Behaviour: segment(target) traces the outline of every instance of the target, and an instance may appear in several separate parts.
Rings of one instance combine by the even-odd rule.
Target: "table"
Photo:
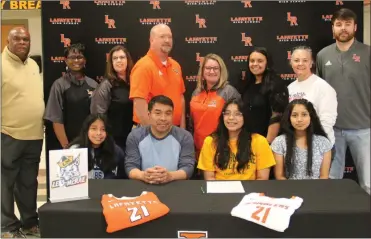
[[[289,228],[285,232],[281,233],[230,215],[232,208],[238,204],[245,194],[210,194],[202,193],[201,186],[206,190],[206,182],[201,180],[192,180],[172,182],[166,185],[149,185],[139,181],[131,180],[110,180],[89,180],[89,193],[90,199],[86,200],[44,204],[39,210],[39,222],[42,237],[47,238],[57,237],[62,238],[73,237],[77,238],[90,237],[114,237],[149,238],[153,237],[176,238],[178,231],[208,231],[208,237],[216,238],[249,237],[353,237],[371,237],[370,224],[371,220],[370,203],[370,196],[366,193],[353,181],[348,179],[338,180],[332,180],[244,181],[242,183],[247,194],[251,192],[264,192],[267,196],[278,197],[290,197],[294,195],[302,197],[304,201],[301,207],[292,215]],[[117,197],[128,196],[138,196],[143,191],[153,191],[170,209],[170,213],[162,218],[134,227],[110,234],[106,232],[106,225],[100,202],[102,194],[112,194]]]

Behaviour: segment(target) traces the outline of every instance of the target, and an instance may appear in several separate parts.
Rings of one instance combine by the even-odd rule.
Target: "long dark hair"
[[[220,114],[219,123],[217,128],[215,132],[211,135],[213,139],[214,146],[216,149],[214,160],[219,169],[225,170],[228,166],[231,156],[233,156],[229,145],[229,134],[224,122],[224,115]],[[252,142],[251,133],[247,130],[245,115],[244,118],[244,123],[238,136],[237,145],[237,152],[235,156],[237,163],[238,161],[237,170],[240,174],[248,167],[248,163],[253,161],[253,157],[251,149],[251,140]],[[229,105],[237,105],[238,110],[242,113],[243,106],[243,102],[239,99],[232,99],[225,103],[222,112],[224,113]]]
[[[68,147],[70,147],[73,145],[78,144],[80,148],[88,148],[88,170],[90,171],[94,166],[94,160],[92,157],[91,151],[93,150],[91,141],[89,140],[88,133],[90,127],[92,123],[93,123],[97,120],[101,120],[105,127],[107,135],[106,138],[99,148],[98,152],[94,151],[95,155],[95,159],[97,159],[102,162],[101,166],[104,173],[105,172],[115,169],[116,165],[114,158],[114,147],[115,143],[110,131],[107,118],[104,114],[90,114],[85,120],[83,124],[79,135],[70,143]]]
[[[125,80],[127,84],[130,84],[130,74],[133,67],[133,61],[131,56],[127,48],[121,45],[117,45],[112,48],[108,54],[108,57],[106,65],[105,78],[106,78],[110,81],[112,85],[118,85],[121,81],[118,77],[117,72],[114,70],[112,61],[112,57],[114,52],[122,50],[125,54],[127,59],[126,78]]]
[[[293,155],[296,147],[295,130],[291,123],[290,116],[291,118],[292,111],[295,105],[302,105],[306,108],[309,113],[310,117],[310,123],[306,130],[307,150],[307,167],[306,171],[308,176],[312,176],[312,166],[313,162],[312,158],[313,152],[313,136],[316,135],[323,136],[327,138],[327,135],[324,130],[314,107],[312,103],[305,99],[296,99],[291,101],[285,111],[282,117],[281,124],[281,134],[285,134],[287,152],[285,158],[285,163],[286,173],[289,178],[292,174],[295,162]]]
[[[274,71],[273,66],[274,64],[271,56],[266,48],[262,47],[256,47],[248,54],[248,59],[250,59],[251,54],[255,52],[260,53],[266,57],[267,63],[266,68],[263,74],[262,80],[262,84],[261,93],[264,94],[269,93],[267,92],[272,91],[275,85],[275,80],[279,79],[279,78],[276,72]],[[250,71],[249,62],[247,68],[245,76],[245,78],[241,80],[245,81],[244,82],[244,86],[242,90],[243,91],[242,93],[246,91],[250,86],[255,84],[256,78],[254,74]]]

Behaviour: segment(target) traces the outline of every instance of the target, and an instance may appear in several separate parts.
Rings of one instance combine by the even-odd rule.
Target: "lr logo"
[[[108,26],[108,28],[116,28],[115,25],[115,20],[113,19],[109,19],[108,15],[105,15],[105,22]]]
[[[252,38],[248,36],[247,37],[245,33],[241,33],[242,37],[242,38],[241,42],[242,40],[245,44],[245,46],[252,46]]]
[[[288,21],[290,22],[290,26],[298,26],[297,19],[297,17],[295,16],[291,16],[291,12],[287,12],[287,21]]]
[[[287,51],[287,59],[290,60],[291,60],[292,52],[293,51]]]
[[[69,38],[65,38],[64,34],[60,34],[61,38],[61,42],[64,43],[64,47],[69,47],[71,44],[71,39]]]
[[[252,8],[251,1],[242,0],[241,3],[244,3],[244,8]]]
[[[336,0],[336,5],[343,5],[343,1],[339,0]]]
[[[70,1],[68,0],[61,0],[60,3],[63,7],[63,9],[71,9],[70,6]]]
[[[153,5],[153,9],[161,9],[160,6],[160,1],[150,1],[150,5],[151,3]]]
[[[196,23],[200,24],[199,25],[199,28],[206,28],[206,20],[204,18],[200,18],[198,13],[197,15],[196,13]]]
[[[201,58],[200,53],[197,52],[196,55],[196,62],[199,62],[200,67],[204,59],[204,57],[202,57]]]

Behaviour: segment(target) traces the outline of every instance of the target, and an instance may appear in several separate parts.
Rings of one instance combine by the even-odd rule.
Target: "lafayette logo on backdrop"
[[[199,44],[211,44],[216,43],[218,39],[216,38],[218,37],[185,37],[185,41],[188,43]]]
[[[108,28],[116,28],[115,24],[115,20],[114,19],[110,19],[109,16],[110,15],[105,15],[105,24],[109,25],[108,26]]]
[[[96,37],[95,40],[96,43],[99,44],[108,44],[121,45],[127,42],[127,38],[110,37]]]
[[[197,75],[188,75],[190,76],[186,76],[186,80],[189,82],[197,82],[197,77],[198,79]]]
[[[247,1],[243,0],[240,2],[244,4],[244,8],[252,8],[251,1]]]
[[[28,10],[41,9],[41,1],[18,1],[12,0],[8,1],[4,0],[1,0],[1,9],[4,10]]]
[[[252,43],[252,39],[251,37],[246,35],[246,33],[241,33],[242,39],[241,41],[244,42],[245,47],[246,46],[253,46]]]
[[[98,6],[123,6],[125,4],[125,0],[114,0],[116,1],[110,0],[95,0],[94,3]]]
[[[140,18],[139,21],[142,25],[150,25],[165,24],[167,25],[171,23],[172,19],[170,18]]]
[[[277,35],[276,38],[279,42],[303,42],[307,40],[308,40],[309,36],[307,35]]]
[[[65,57],[63,56],[51,56],[51,58],[50,58],[53,63],[61,63],[65,62]]]
[[[298,26],[297,19],[297,17],[296,16],[292,16],[291,13],[292,12],[287,12],[287,21],[290,22],[290,26]]]
[[[296,80],[296,74],[280,74],[280,77],[284,80]]]
[[[51,24],[56,25],[77,25],[81,23],[82,22],[81,18],[50,18],[50,20],[49,20]]]
[[[151,8],[156,9],[161,9],[160,5],[160,1],[150,1],[150,5],[151,4],[154,6]]]
[[[68,0],[61,0],[60,3],[62,5],[63,9],[71,9],[70,5],[70,1]]]
[[[185,3],[188,5],[215,5],[216,1],[217,0],[185,0]]]
[[[324,20],[326,22],[331,22],[331,20],[333,15],[322,15],[322,20]]]
[[[208,27],[206,25],[206,20],[205,18],[201,18],[200,19],[199,14],[197,14],[195,15],[196,19],[196,24],[200,25],[199,26],[199,28],[204,28]]]
[[[65,44],[64,45],[64,47],[69,47],[71,44],[71,39],[70,38],[66,38],[64,34],[60,34],[61,38],[61,43]]]
[[[199,62],[199,65],[201,65],[204,59],[204,57],[202,57],[201,58],[200,53],[197,52],[196,55],[196,62]]]
[[[248,55],[240,55],[238,56],[231,56],[231,60],[234,62],[240,62],[238,63],[244,62],[248,62]]]
[[[262,16],[258,16],[256,17],[231,17],[230,20],[232,23],[242,24],[240,23],[261,23],[262,20],[263,22],[263,18]]]

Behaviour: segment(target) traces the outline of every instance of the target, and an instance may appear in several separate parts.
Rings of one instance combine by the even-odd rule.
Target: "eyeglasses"
[[[122,60],[126,59],[126,56],[121,56],[115,57],[117,56],[113,57],[112,56],[112,61],[115,61]]]
[[[220,68],[218,67],[205,67],[203,68],[207,71],[215,70],[213,71],[216,72],[220,70]]]
[[[76,55],[78,56],[75,55],[73,56],[68,56],[67,59],[70,60],[80,60],[84,59],[84,56],[80,55]]]
[[[241,117],[244,115],[240,112],[232,112],[234,113],[227,111],[225,112],[223,112],[223,114],[225,117],[229,117],[232,116],[238,118],[236,117]]]

